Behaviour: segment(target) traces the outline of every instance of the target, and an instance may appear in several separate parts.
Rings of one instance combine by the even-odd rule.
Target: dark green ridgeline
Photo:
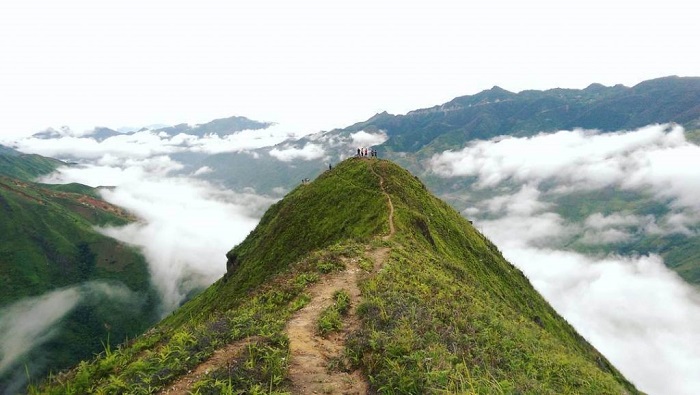
[[[356,310],[362,326],[348,337],[343,366],[362,369],[373,390],[382,393],[443,393],[616,394],[637,393],[637,389],[550,307],[519,270],[504,260],[498,249],[449,206],[429,193],[419,180],[395,164],[383,160],[350,158],[307,185],[300,185],[268,210],[255,230],[228,254],[228,274],[153,329],[130,344],[81,365],[61,378],[33,389],[37,393],[74,393],[104,391],[110,393],[152,393],[164,388],[202,362],[227,343],[250,341],[237,359],[194,384],[193,390],[211,394],[218,391],[289,392],[288,370],[289,350],[284,328],[293,313],[310,301],[304,290],[335,264],[342,267],[342,257],[364,260],[367,249],[389,247],[392,252],[380,271],[368,271],[360,284],[362,301]],[[380,239],[389,233],[387,197],[382,192],[379,176],[393,203],[396,234],[389,240]]]
[[[29,181],[41,175],[50,173],[60,166],[66,164],[58,160],[33,154],[24,154],[6,146],[0,145],[0,175],[3,175]]]

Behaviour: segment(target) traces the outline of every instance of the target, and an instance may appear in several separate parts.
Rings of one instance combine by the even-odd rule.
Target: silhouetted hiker
[[[332,170],[332,166],[329,162],[329,170]]]
[[[357,151],[357,155],[358,157],[361,156],[361,148],[358,148]]]

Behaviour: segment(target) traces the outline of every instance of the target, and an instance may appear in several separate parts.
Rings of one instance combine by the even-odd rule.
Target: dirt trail
[[[346,270],[326,277],[309,289],[311,301],[288,322],[286,329],[290,342],[291,358],[289,376],[293,384],[293,392],[301,394],[367,394],[368,384],[358,371],[352,373],[328,372],[329,361],[335,358],[342,358],[346,335],[360,326],[355,314],[355,309],[361,298],[358,282],[358,277],[361,272],[356,259],[346,260]],[[319,317],[322,311],[333,303],[332,297],[334,292],[344,288],[350,295],[352,308],[344,321],[343,330],[326,338],[319,336],[316,330]],[[389,210],[389,234],[382,236],[382,240],[388,240],[395,235],[393,202],[384,187],[384,179],[375,170],[371,164],[370,169],[379,178],[381,191],[386,197]],[[373,261],[375,271],[379,270],[390,254],[390,247],[381,247],[367,250],[366,255]]]
[[[394,207],[390,195],[386,191],[384,187],[384,178],[375,171],[374,166],[370,165],[371,171],[379,178],[380,182],[380,186],[382,193],[386,196],[389,209],[389,216],[388,221],[390,233],[382,237],[383,240],[388,240],[394,236],[395,232],[394,219],[393,221],[394,213]]]
[[[360,298],[360,292],[357,283],[360,270],[356,259],[346,260],[346,270],[323,278],[308,290],[312,300],[288,322],[285,330],[289,337],[291,358],[289,376],[293,384],[293,394],[366,394],[368,390],[367,384],[359,371],[348,373],[327,371],[330,359],[343,357],[345,335],[358,327],[358,323],[355,314],[355,309]],[[351,307],[341,331],[324,338],[317,334],[317,323],[321,312],[333,303],[333,292],[345,289],[351,297]]]
[[[292,383],[292,392],[296,394],[367,394],[369,388],[366,380],[359,371],[350,373],[328,370],[329,364],[334,358],[342,360],[346,336],[360,326],[356,314],[356,308],[361,298],[358,282],[363,271],[359,268],[358,259],[345,259],[346,270],[324,276],[307,290],[311,297],[310,302],[290,319],[285,328],[290,342],[290,358],[289,377]],[[253,338],[234,343],[216,351],[213,356],[159,394],[188,394],[193,384],[210,371],[227,364],[240,353],[243,348],[256,339]],[[333,303],[333,294],[339,290],[346,290],[350,296],[351,309],[343,321],[343,329],[324,338],[317,334],[317,324],[321,312]],[[394,207],[390,196],[384,188],[384,179],[375,170],[371,164],[370,169],[379,178],[381,191],[387,197],[389,234],[382,236],[382,240],[386,241],[392,238],[396,232],[394,224]],[[373,261],[375,271],[379,270],[388,258],[391,251],[390,247],[381,247],[366,250],[366,256]]]
[[[168,387],[160,391],[159,394],[184,395],[190,394],[193,385],[209,372],[214,370],[223,366],[227,366],[232,360],[236,358],[245,347],[253,343],[259,339],[258,337],[251,337],[227,345],[220,349],[216,350],[210,358],[185,375],[180,377],[179,379]]]

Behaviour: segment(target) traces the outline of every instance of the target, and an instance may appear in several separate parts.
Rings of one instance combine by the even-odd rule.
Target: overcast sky
[[[113,127],[205,122],[215,118],[237,115],[280,123],[295,131],[308,132],[346,126],[383,110],[398,113],[439,104],[460,95],[473,94],[496,85],[512,91],[560,87],[580,89],[592,83],[633,85],[643,80],[669,75],[700,76],[700,51],[696,51],[698,3],[678,0],[633,2],[590,1],[577,3],[554,1],[354,1],[350,2],[286,1],[82,1],[7,1],[0,2],[0,133],[7,136],[67,125],[79,131],[97,125]]]

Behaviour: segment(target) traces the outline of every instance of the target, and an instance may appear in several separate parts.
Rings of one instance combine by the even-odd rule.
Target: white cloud
[[[511,215],[492,220],[477,221],[476,223],[479,228],[492,239],[496,240],[496,244],[500,246],[499,240],[508,240],[515,245],[521,246],[532,245],[543,246],[556,245],[560,244],[564,241],[568,240],[576,234],[578,228],[567,224],[561,216],[555,213],[548,212],[535,215]]]
[[[256,195],[252,192],[238,194],[220,189],[208,183],[184,177],[172,177],[171,173],[184,167],[166,155],[133,158],[109,153],[91,160],[89,164],[62,167],[40,180],[49,183],[77,182],[95,187],[100,186],[113,186],[117,188],[102,190],[103,197],[108,201],[125,208],[142,220],[124,227],[102,229],[104,233],[119,240],[140,247],[148,262],[153,282],[159,291],[163,302],[163,311],[167,313],[177,307],[190,291],[208,286],[225,272],[225,253],[236,244],[240,242],[257,223],[263,209],[269,206],[275,199]],[[197,170],[195,174],[202,174],[211,170],[206,166]]]
[[[69,313],[82,301],[97,301],[107,297],[111,303],[124,303],[128,305],[138,302],[138,296],[126,287],[120,284],[97,282],[88,282],[80,285],[49,292],[40,296],[25,298],[0,309],[0,376],[12,369],[17,369],[16,364],[19,358],[55,337],[61,330],[60,320]]]
[[[499,213],[503,212],[516,215],[527,216],[544,210],[548,205],[539,200],[541,193],[536,186],[530,185],[523,185],[518,193],[512,194],[497,196],[480,203],[480,205],[485,207],[490,213]]]
[[[215,135],[207,135],[201,138],[191,138],[187,140],[186,145],[190,151],[212,154],[228,152],[237,152],[272,146],[288,139],[297,136],[289,128],[281,125],[273,125],[267,128],[258,130],[246,130],[238,132],[222,137]]]
[[[105,234],[127,243],[140,247],[148,261],[153,282],[159,291],[163,301],[163,311],[167,313],[175,309],[192,290],[207,287],[225,272],[226,252],[245,238],[257,223],[263,210],[275,200],[248,193],[240,194],[218,189],[207,183],[183,178],[165,178],[161,179],[143,179],[124,184],[113,190],[103,190],[102,194],[107,201],[125,208],[138,216],[143,221],[118,228],[107,228],[100,230]]]
[[[584,223],[586,227],[599,230],[614,227],[625,226],[623,227],[632,226],[638,226],[643,223],[653,221],[653,216],[646,216],[644,217],[635,215],[616,213],[609,215],[604,215],[601,213],[594,213],[585,219]]]
[[[653,215],[640,216],[636,215],[618,213],[614,213],[606,216],[601,213],[594,213],[585,219],[583,223],[583,235],[580,241],[586,244],[596,245],[607,244],[615,244],[632,240],[636,234],[641,232],[658,234],[662,233]]]
[[[64,158],[98,159],[106,155],[122,158],[142,159],[157,155],[166,154],[183,151],[184,147],[180,147],[181,141],[173,142],[151,131],[144,131],[129,135],[114,136],[99,142],[89,137],[77,137],[69,136],[51,139],[39,139],[31,137],[14,141],[11,145],[16,146],[19,151],[33,153],[51,157]]]
[[[591,214],[580,224],[568,223],[558,214],[546,211],[554,207],[539,201],[544,195],[531,185],[525,185],[512,195],[499,195],[478,206],[491,215],[500,215],[495,219],[476,221],[475,225],[497,244],[506,258],[522,270],[546,300],[642,391],[652,393],[695,394],[700,391],[700,379],[694,370],[700,365],[700,293],[667,268],[659,256],[612,256],[595,258],[559,248],[575,238],[592,244],[613,243],[628,240],[639,232],[666,233],[677,227],[684,227],[695,218],[682,212],[666,215],[658,224],[654,216],[617,213],[606,215],[599,213]]]
[[[477,187],[493,187],[507,180],[524,183],[539,183],[549,178],[566,184],[556,191],[563,193],[575,190],[587,190],[615,186],[630,189],[651,188],[658,197],[664,199],[674,199],[674,206],[700,208],[700,200],[696,199],[700,191],[700,179],[696,175],[696,169],[700,168],[700,147],[686,140],[681,126],[654,125],[631,132],[601,133],[580,130],[566,131],[523,138],[503,137],[485,141],[476,141],[460,151],[448,151],[434,155],[430,162],[432,171],[443,177],[474,176],[478,178]]]
[[[16,360],[34,347],[41,345],[53,336],[52,328],[62,317],[73,309],[80,299],[80,293],[78,288],[70,288],[56,291],[34,298],[26,298],[21,301],[6,307],[0,310],[0,356],[0,374],[4,373]]]
[[[214,171],[213,170],[211,167],[207,166],[203,166],[199,168],[192,174],[195,176],[197,176],[210,173]]]
[[[148,130],[110,137],[102,141],[97,141],[89,136],[81,136],[63,132],[51,139],[42,139],[31,137],[16,139],[0,139],[7,145],[16,147],[19,151],[72,160],[93,161],[106,165],[114,165],[118,163],[129,165],[128,161],[139,160],[181,152],[197,152],[209,154],[245,151],[274,145],[297,135],[288,128],[278,125],[274,125],[265,129],[257,130],[245,130],[222,137],[216,134],[206,135],[202,137],[181,133],[171,137],[165,133]]]
[[[59,167],[55,172],[40,178],[40,182],[51,183],[61,183],[76,182],[95,187],[100,186],[116,186],[148,178],[162,178],[172,172],[184,168],[181,164],[166,156],[159,156],[143,159],[128,159],[106,155],[93,163],[99,163]]]
[[[369,133],[365,131],[359,131],[350,135],[352,142],[353,147],[369,147],[381,144],[387,141],[388,137],[386,133],[382,131],[378,133]]]
[[[508,259],[524,271],[533,284],[564,318],[568,321],[641,390],[653,394],[696,394],[700,392],[700,379],[696,370],[700,363],[700,294],[667,268],[658,256],[636,257],[610,257],[602,259],[593,259],[577,253],[504,244],[494,237]]]
[[[281,161],[288,162],[292,161],[296,159],[300,159],[308,161],[322,158],[325,156],[325,152],[322,146],[314,143],[308,143],[301,148],[291,147],[280,149],[274,148],[268,153],[272,156]]]

